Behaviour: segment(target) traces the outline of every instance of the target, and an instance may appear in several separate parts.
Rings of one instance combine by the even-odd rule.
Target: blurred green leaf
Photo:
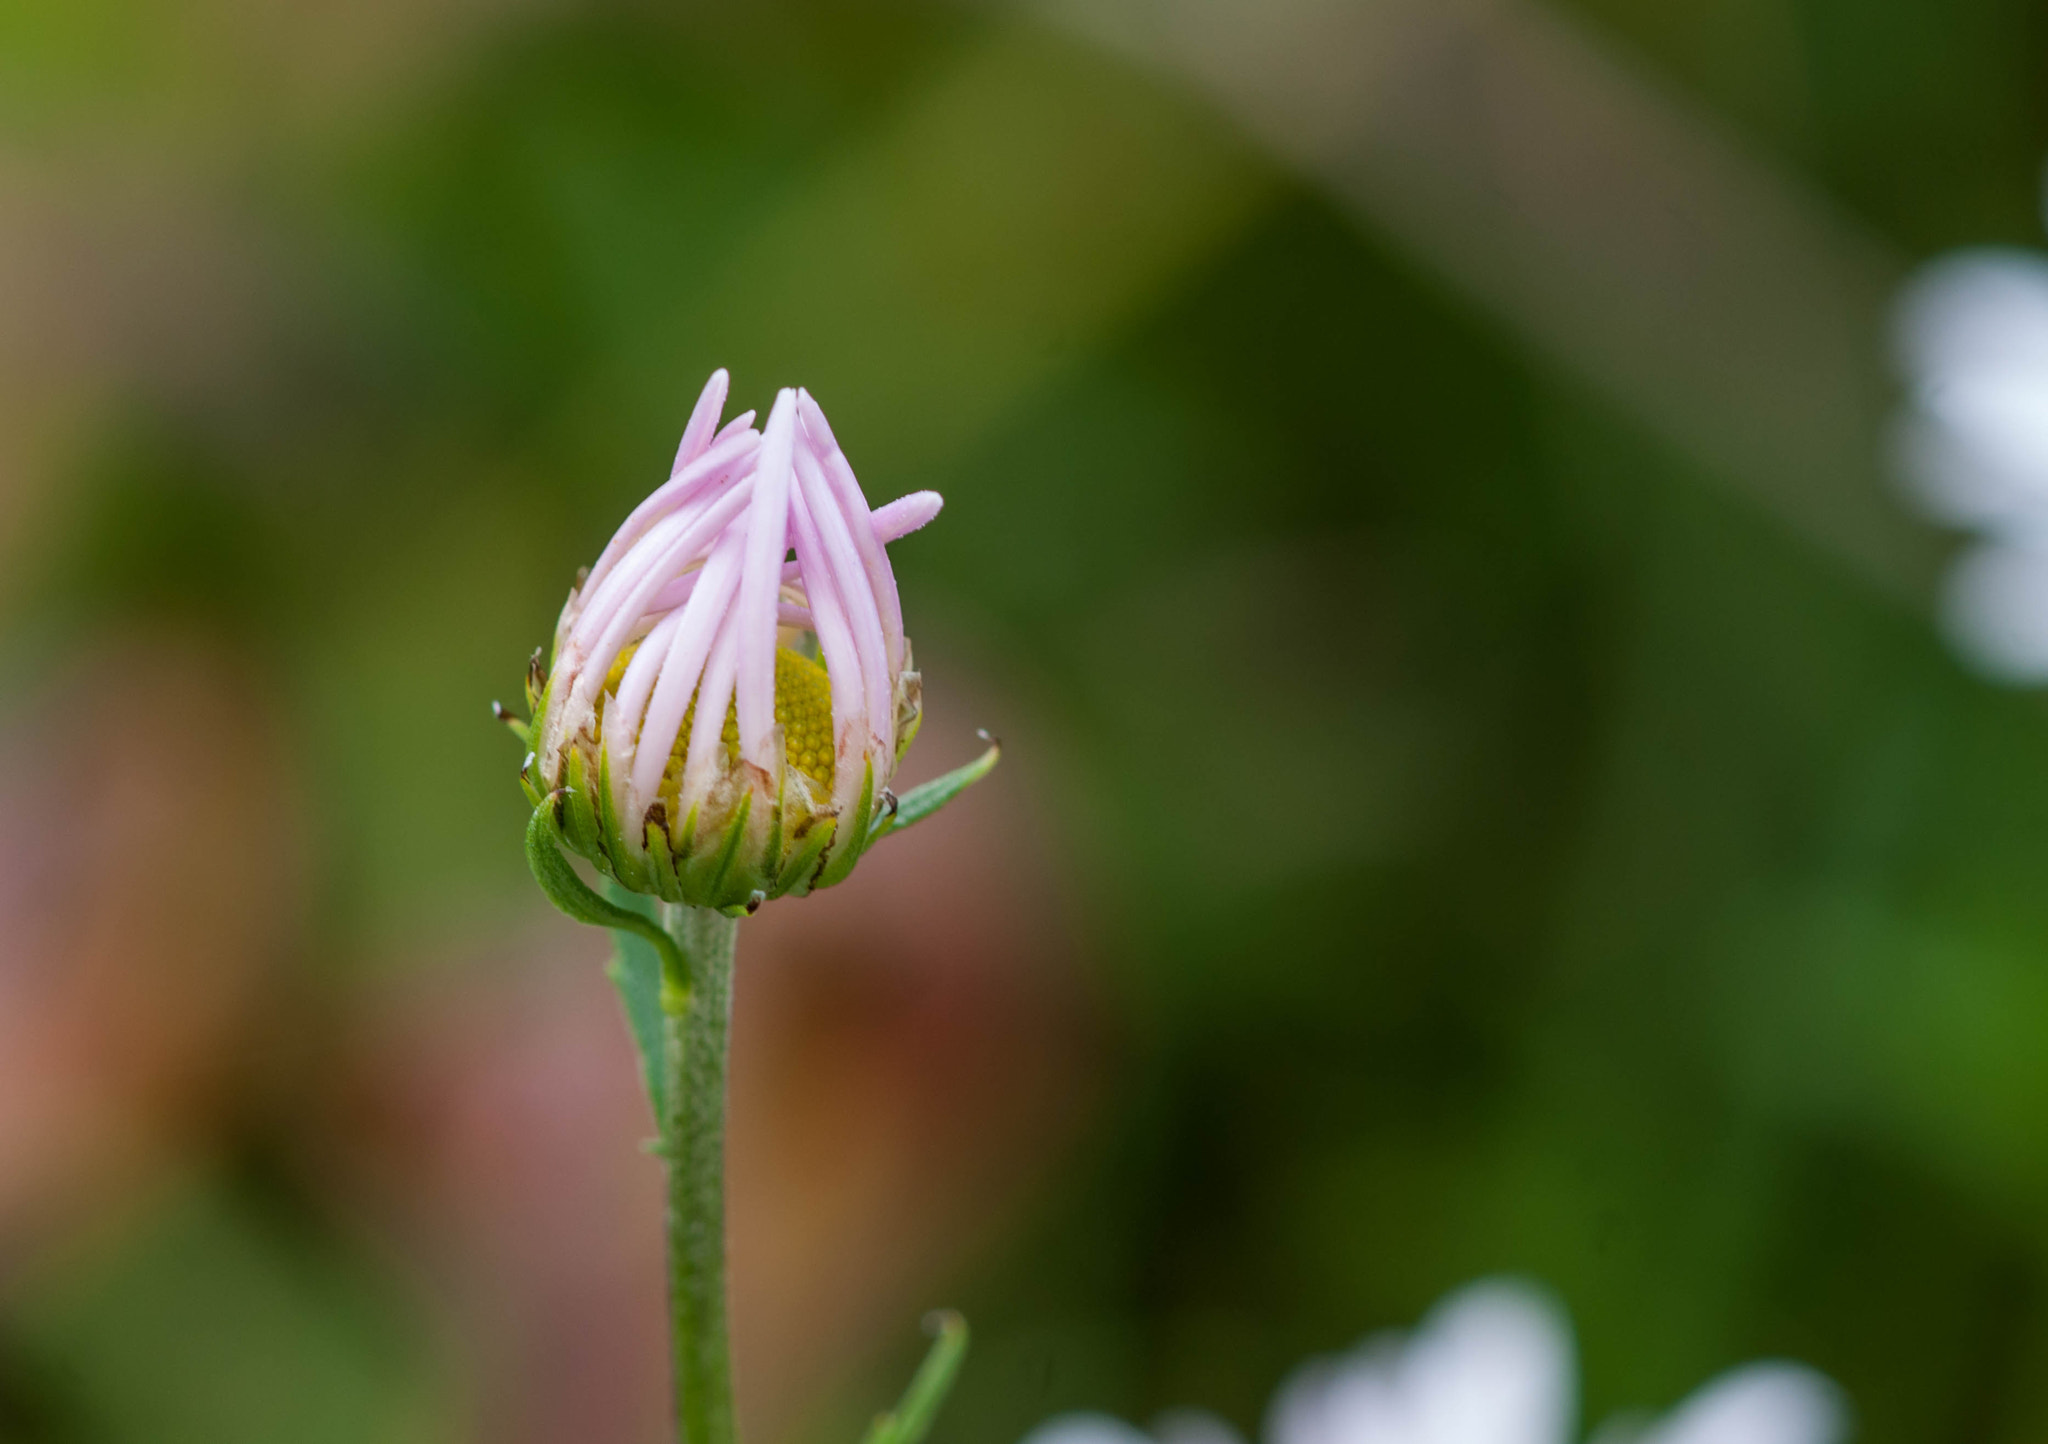
[[[617,990],[634,1044],[642,1078],[657,1129],[668,1115],[664,1071],[665,1017],[662,1006],[662,956],[655,946],[637,930],[613,929],[613,956],[607,967],[607,975]],[[612,882],[606,886],[615,905],[640,913],[656,924],[652,902],[643,895],[632,893]]]

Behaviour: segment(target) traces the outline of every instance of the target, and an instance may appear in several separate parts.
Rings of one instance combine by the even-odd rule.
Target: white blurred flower
[[[1234,1429],[1216,1416],[1197,1410],[1174,1410],[1154,1421],[1151,1432],[1144,1431],[1107,1414],[1081,1411],[1059,1416],[1044,1423],[1027,1436],[1025,1444],[1242,1444]]]
[[[1700,1389],[1662,1421],[1644,1430],[1619,1423],[1602,1430],[1596,1444],[1817,1444],[1842,1438],[1845,1432],[1841,1405],[1832,1385],[1809,1369],[1788,1363],[1764,1362],[1732,1370]]]
[[[1494,1279],[1469,1286],[1440,1303],[1414,1332],[1376,1335],[1347,1355],[1310,1362],[1281,1387],[1266,1420],[1266,1444],[1570,1444],[1576,1436],[1577,1392],[1575,1352],[1568,1320],[1547,1295],[1524,1283]],[[1821,1375],[1793,1363],[1766,1362],[1735,1369],[1704,1386],[1662,1419],[1614,1421],[1599,1433],[1596,1444],[1838,1444],[1846,1435],[1844,1409],[1837,1389]],[[1232,1444],[1229,1427],[1207,1415],[1175,1414],[1161,1420],[1152,1437],[1103,1414],[1071,1414],[1051,1420],[1029,1435],[1024,1444],[1153,1444]]]
[[[1309,1362],[1281,1389],[1268,1416],[1270,1444],[1565,1444],[1572,1433],[1577,1402],[1573,1349],[1568,1321],[1547,1298],[1524,1284],[1488,1281],[1468,1287],[1439,1304],[1412,1335],[1376,1335],[1347,1356]]]
[[[2008,682],[2048,684],[2048,253],[1988,248],[1956,252],[1926,266],[1901,295],[1895,315],[1897,350],[1911,398],[1895,432],[1894,462],[1913,499],[1933,519],[1977,533],[1947,582],[1944,622],[1957,647],[1985,671]]]

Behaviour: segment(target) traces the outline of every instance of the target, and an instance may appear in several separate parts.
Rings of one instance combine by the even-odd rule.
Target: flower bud
[[[760,430],[751,412],[719,427],[729,379],[713,374],[687,426],[670,478],[635,509],[570,594],[557,626],[550,665],[529,674],[532,752],[522,778],[536,807],[548,807],[565,844],[627,888],[676,902],[731,911],[838,882],[896,819],[891,779],[920,722],[920,690],[885,544],[931,521],[942,505],[936,493],[916,493],[872,512],[818,405],[803,391],[783,389]]]

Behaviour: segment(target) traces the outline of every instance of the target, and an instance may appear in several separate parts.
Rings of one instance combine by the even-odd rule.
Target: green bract
[[[575,737],[561,749],[554,785],[544,790],[537,758],[530,753],[520,779],[531,803],[546,807],[561,843],[624,887],[670,901],[732,912],[751,911],[765,900],[808,892],[843,880],[873,842],[933,811],[930,787],[916,790],[917,805],[906,816],[901,799],[875,783],[873,759],[862,759],[861,784],[847,813],[835,813],[818,778],[787,762],[773,773],[740,761],[721,737],[720,783],[687,811],[677,806],[675,791],[664,789],[633,828],[620,817],[602,737],[601,708],[597,734]],[[918,723],[916,674],[910,674],[902,736],[905,749]],[[993,744],[983,758],[965,768],[947,796],[984,774],[999,755]],[[546,687],[528,695],[536,717],[547,714]]]

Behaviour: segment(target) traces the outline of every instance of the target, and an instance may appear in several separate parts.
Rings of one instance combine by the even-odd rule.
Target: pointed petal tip
[[[671,471],[672,476],[701,454],[712,441],[728,395],[729,377],[724,368],[714,371],[701,390],[681,439]]]
[[[822,456],[838,449],[838,444],[821,406],[806,388],[797,388],[798,406],[807,432]]]

